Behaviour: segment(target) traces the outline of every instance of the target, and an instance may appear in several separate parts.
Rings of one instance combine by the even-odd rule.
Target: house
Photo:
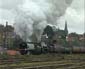
[[[58,39],[56,40],[61,39],[62,39],[66,40],[67,34],[68,36],[68,31],[67,22],[65,22],[65,28],[63,29],[58,29],[60,28],[56,29],[55,35],[53,37],[54,40]]]
[[[84,34],[80,34],[82,35],[79,35],[79,39],[80,41],[85,40],[85,38]]]
[[[68,34],[68,36],[66,38],[67,41],[70,42],[74,41],[79,39],[79,38],[78,34],[74,33],[72,33]]]
[[[14,27],[13,28],[10,24],[9,26],[7,21],[6,23],[6,26],[2,25],[0,25],[0,45],[2,45],[6,48],[12,46],[13,42],[14,37],[15,39]]]
[[[0,23],[0,46],[4,45],[3,44],[3,37],[4,25],[1,25]]]

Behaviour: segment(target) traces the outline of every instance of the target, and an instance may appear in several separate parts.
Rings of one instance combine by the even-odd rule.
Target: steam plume
[[[35,41],[39,42],[40,40],[40,38],[44,28],[46,27],[46,25],[50,24],[57,25],[56,20],[57,22],[57,18],[58,18],[64,14],[67,7],[71,4],[72,0],[26,0],[24,4],[22,5],[24,6],[20,6],[17,11],[17,13],[16,11],[17,15],[15,19],[15,24],[16,22],[15,26],[15,30],[17,33],[18,34],[24,39],[22,40],[31,41]]]

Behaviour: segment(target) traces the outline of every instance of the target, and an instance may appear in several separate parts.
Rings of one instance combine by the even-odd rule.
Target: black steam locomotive
[[[19,45],[19,51],[21,55],[24,55],[28,53],[29,52],[31,54],[36,55],[37,54],[38,55],[43,53],[45,53],[43,54],[48,53],[48,51],[47,47],[41,47],[41,43],[29,42],[21,42]],[[34,45],[34,49],[29,49],[27,43],[32,44]]]
[[[28,42],[28,43],[36,45],[35,46],[35,48],[31,50],[29,48],[29,51],[27,47],[27,42],[21,42],[19,45],[19,50],[20,48],[19,52],[20,50],[21,55],[24,55],[28,53],[28,51],[30,52],[31,54],[36,55],[37,54],[38,55],[44,53],[42,54],[51,53],[68,53],[66,54],[73,53],[85,53],[85,47],[75,47],[77,46],[69,47],[65,47],[61,46],[55,47],[52,45],[50,45],[46,47],[43,46],[43,48],[40,43]]]

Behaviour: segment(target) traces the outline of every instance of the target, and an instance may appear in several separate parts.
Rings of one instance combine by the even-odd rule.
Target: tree
[[[51,38],[53,37],[54,33],[54,32],[51,26],[47,25],[49,26],[45,26],[47,27],[45,28],[43,34],[47,34],[48,38],[52,39]]]

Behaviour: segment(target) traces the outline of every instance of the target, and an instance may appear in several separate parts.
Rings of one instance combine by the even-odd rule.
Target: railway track
[[[7,64],[9,64],[19,63],[23,62],[28,63],[39,62],[43,62],[45,61],[39,60],[35,59],[37,60],[29,60],[31,61],[21,58],[14,58],[16,59],[11,58],[9,59],[7,59],[3,60],[5,59],[0,59],[0,65]],[[84,61],[85,61],[85,59],[61,59],[59,60],[54,60],[57,61],[64,61],[62,60],[69,61],[78,61],[76,62],[81,61],[79,62]],[[48,61],[48,60],[47,59],[47,61]]]
[[[40,65],[40,66],[20,66],[20,67],[19,66],[11,67],[9,65],[8,67],[0,67],[1,69],[46,69],[49,68],[49,69],[66,69],[67,68],[67,69],[77,69],[77,68],[82,68],[83,69],[85,68],[85,65],[81,65],[81,64],[85,64],[85,63],[78,63],[78,64],[75,64],[75,63],[53,64],[53,65]],[[81,66],[80,65],[81,65]]]
[[[57,55],[56,54],[54,58],[54,56],[46,55],[45,54],[42,58],[42,55],[38,56],[33,56],[35,55],[31,56],[23,56],[25,57],[21,56],[15,57],[5,58],[7,59],[0,58],[0,69],[67,69],[65,68],[70,69],[85,69],[85,56],[83,55],[76,55],[72,54],[74,55],[64,55],[64,58],[61,58],[63,55],[61,57]]]
[[[77,64],[73,63],[73,64],[68,66],[69,65],[62,67],[62,66],[58,68],[55,69],[81,69],[79,68],[84,69],[85,69],[85,62],[81,62],[79,63],[75,63]]]
[[[28,60],[29,58],[28,59],[22,58],[10,58],[6,59],[0,58],[0,62],[4,63],[8,63],[9,61],[9,63],[22,61],[26,61],[29,62],[27,61],[32,62],[39,62],[48,61],[48,60],[44,60],[34,59]],[[57,61],[66,60],[79,61],[85,61],[85,58],[80,59],[76,58],[59,58],[61,59],[55,58],[58,60],[49,60],[51,61]]]
[[[67,69],[65,68],[69,69],[73,69],[82,68],[83,67],[84,69],[85,65],[80,66],[76,66],[75,63],[70,63],[68,64],[61,64],[49,65],[45,65],[32,67],[20,67],[15,69],[48,69],[46,68],[51,69]],[[77,64],[80,65],[84,63],[82,63]]]
[[[70,69],[74,69],[81,68],[83,69],[85,67],[85,61],[80,60],[76,59],[78,60],[68,60],[54,61],[40,62],[30,62],[26,63],[28,62],[24,63],[18,63],[6,64],[2,64],[0,65],[0,69],[44,69],[42,68],[46,69],[44,68],[49,69],[51,69],[49,68],[54,69],[66,69],[64,68]],[[82,67],[83,67],[83,68],[82,68]]]

